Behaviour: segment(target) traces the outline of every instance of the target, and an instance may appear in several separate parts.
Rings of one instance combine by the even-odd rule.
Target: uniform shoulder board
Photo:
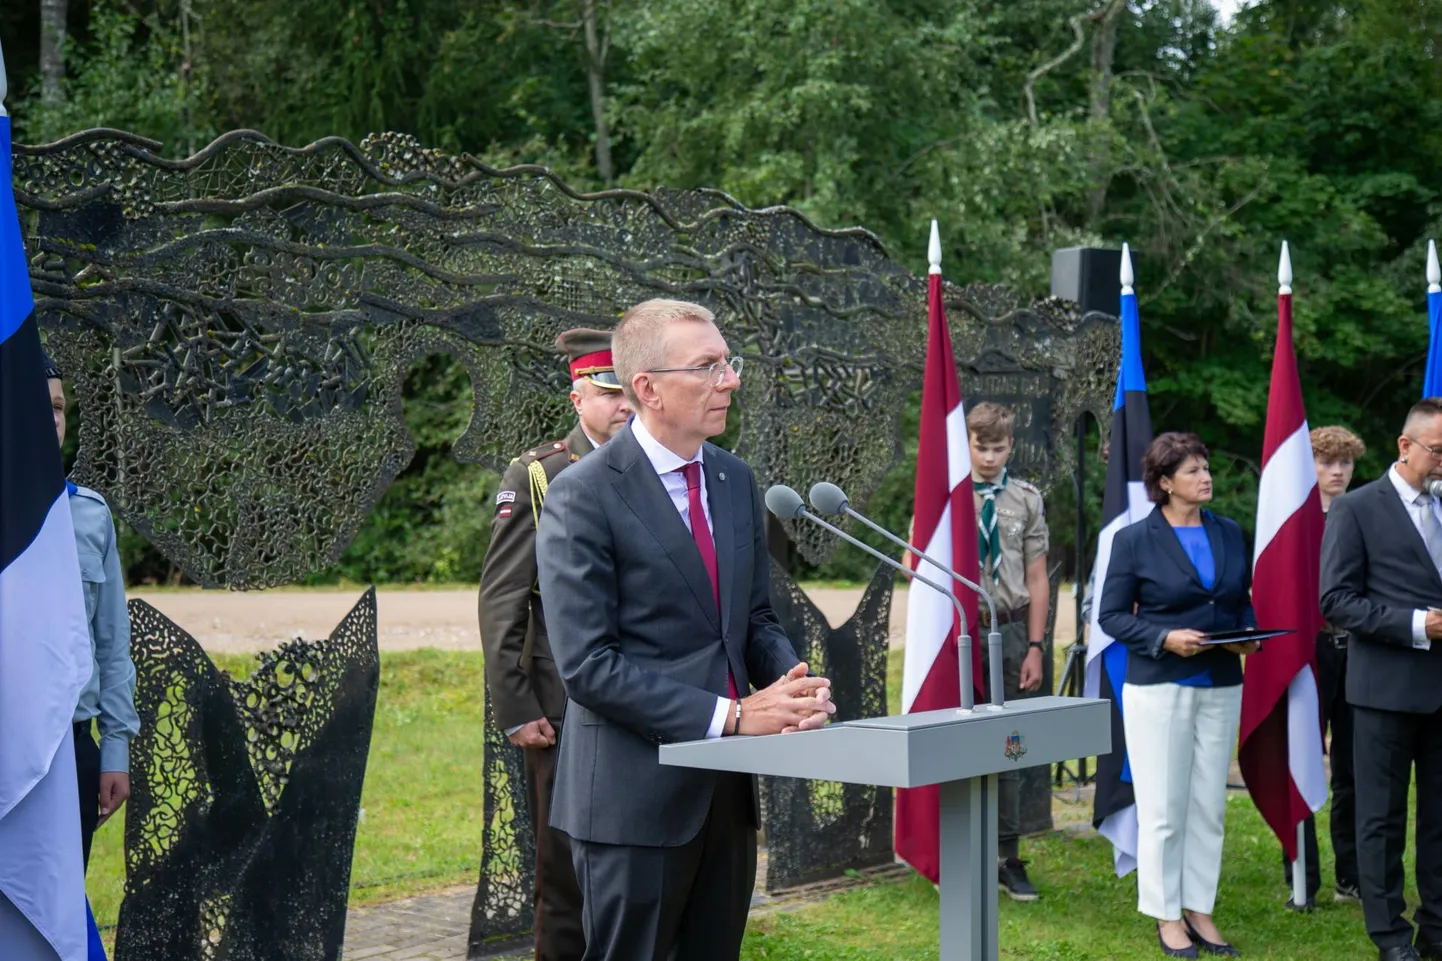
[[[1032,483],[1017,477],[1014,482],[1020,489],[1041,495],[1041,491]]]
[[[564,451],[568,450],[567,444],[563,441],[556,441],[536,447],[531,453],[538,460],[545,458]]]

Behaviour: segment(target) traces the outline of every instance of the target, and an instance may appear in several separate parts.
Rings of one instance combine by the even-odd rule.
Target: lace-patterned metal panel
[[[259,656],[251,677],[236,681],[216,669],[194,638],[144,601],[130,600],[132,643],[137,671],[136,703],[143,723],[132,749],[132,795],[126,810],[127,881],[116,934],[116,961],[334,961],[340,957],[357,819],[374,714],[379,674],[374,589],[363,596],[326,641],[294,641]]]
[[[611,327],[625,307],[653,295],[695,299],[713,308],[734,351],[747,359],[737,446],[763,484],[835,480],[863,508],[899,451],[900,413],[920,381],[925,344],[925,283],[895,262],[866,230],[822,230],[789,208],[750,210],[710,190],[578,194],[541,167],[494,169],[468,156],[448,156],[395,133],[368,137],[359,147],[331,138],[300,149],[282,147],[249,130],[226,134],[187,161],[163,160],[158,144],[116,131],[94,130],[42,147],[15,146],[14,171],[39,319],[85,413],[76,472],[181,569],[203,584],[247,589],[287,583],[333,564],[414,449],[401,415],[400,389],[408,367],[429,352],[453,354],[472,377],[474,413],[454,453],[499,471],[514,453],[569,426],[564,366],[553,353],[553,336],[571,325]],[[1082,408],[1106,414],[1117,353],[1115,322],[1088,324],[1054,300],[1027,307],[999,287],[952,288],[949,316],[964,369],[1039,372],[1047,392],[1048,475],[1070,474],[1069,423]],[[814,526],[788,531],[813,562],[828,558],[835,546]]]
[[[485,713],[483,806],[484,832],[479,882],[473,906],[468,943],[468,957],[479,958],[518,946],[534,928],[536,842],[530,822],[522,749],[511,743],[493,717],[489,687],[485,695]]]
[[[838,875],[848,870],[892,861],[893,804],[890,788],[774,777],[760,779],[767,850],[766,890],[770,892]],[[835,722],[886,715],[886,670],[893,575],[892,569],[880,564],[850,619],[833,630],[824,615],[781,567],[773,562],[771,588],[776,613],[801,658],[812,671],[832,679],[837,703]]]

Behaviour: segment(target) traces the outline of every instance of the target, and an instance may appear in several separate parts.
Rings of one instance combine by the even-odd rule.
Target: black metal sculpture
[[[379,681],[375,592],[371,588],[324,642],[293,641],[260,656],[251,677],[237,681],[219,672],[192,637],[142,600],[130,601],[137,679],[136,702],[144,723],[132,749],[132,795],[126,813],[127,881],[116,936],[116,961],[277,961],[337,961],[343,943],[351,859]]]
[[[891,789],[876,786],[768,777],[761,779],[764,832],[767,840],[766,891],[770,892],[840,875],[843,871],[893,861],[892,841],[893,807]],[[771,585],[777,615],[799,656],[814,672],[830,678],[836,690],[860,694],[851,700],[839,697],[835,722],[886,715],[887,711],[885,682],[894,571],[882,564],[873,575],[853,616],[834,630],[813,602],[779,566],[773,563]]]
[[[401,414],[401,386],[409,367],[430,353],[455,356],[471,377],[474,415],[453,450],[458,458],[500,471],[509,456],[569,426],[564,365],[551,352],[555,333],[572,326],[611,327],[625,307],[651,296],[681,297],[711,306],[734,352],[747,359],[736,444],[763,484],[835,480],[862,509],[901,450],[901,412],[920,381],[925,349],[925,286],[863,229],[824,230],[789,208],[749,210],[716,190],[578,193],[541,167],[494,169],[469,156],[448,156],[395,133],[371,136],[357,146],[333,137],[300,149],[280,146],[252,131],[230,132],[184,162],[163,159],[159,144],[114,130],[92,130],[44,147],[15,146],[15,183],[41,323],[83,412],[75,479],[104,492],[114,509],[188,575],[204,585],[251,589],[290,583],[333,564],[414,450]],[[967,398],[1022,401],[1017,470],[1043,484],[1072,472],[1071,424],[1082,410],[1101,416],[1109,408],[1119,337],[1115,322],[1052,299],[1025,306],[1003,287],[947,287],[948,313]],[[487,730],[486,849],[471,946],[529,928],[531,871],[519,762],[500,732]],[[773,800],[791,819],[768,826],[768,841],[782,851],[776,878],[808,878],[822,865],[784,831],[837,825],[858,858],[870,857],[877,837],[876,798],[848,792],[841,815],[828,788],[793,795],[773,786]],[[134,888],[121,917],[166,917],[168,929],[195,928],[194,917],[231,917],[217,937],[239,939],[235,915],[202,899],[202,889],[171,892]],[[213,725],[228,725],[202,652],[140,646],[143,673],[184,662]],[[197,760],[171,767],[153,729],[180,722],[147,712],[137,758],[186,794]],[[836,690],[841,704],[883,706],[885,673],[867,668]],[[823,561],[835,547],[816,527],[787,527],[805,557]],[[872,650],[879,589],[875,581],[855,627],[858,650]],[[247,800],[232,824],[259,824],[260,810]],[[791,584],[777,593],[803,608]],[[256,794],[241,777],[240,798]]]

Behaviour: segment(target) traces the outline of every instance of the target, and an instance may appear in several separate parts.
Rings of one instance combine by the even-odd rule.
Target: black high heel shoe
[[[1230,944],[1218,944],[1208,941],[1199,934],[1188,919],[1184,916],[1183,920],[1189,936],[1201,949],[1209,954],[1217,956],[1238,958],[1242,957],[1240,951]]]
[[[1168,946],[1162,936],[1160,921],[1157,926],[1157,932],[1158,942],[1164,955],[1168,957],[1198,959],[1198,952],[1195,945],[1190,944],[1185,948],[1175,948]],[[1188,924],[1188,932],[1190,937],[1190,928]]]

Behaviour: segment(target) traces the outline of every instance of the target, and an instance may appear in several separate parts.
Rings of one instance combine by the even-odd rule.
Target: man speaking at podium
[[[734,961],[738,958],[755,878],[758,807],[754,777],[660,765],[658,745],[720,736],[773,734],[820,727],[834,710],[827,679],[808,677],[772,611],[762,499],[747,464],[705,439],[722,433],[741,369],[704,306],[653,299],[629,309],[613,333],[615,370],[636,417],[607,444],[559,475],[548,491],[536,539],[540,590],[548,606],[552,651],[569,700],[552,804],[551,825],[571,836],[573,859],[582,894],[586,961]]]

